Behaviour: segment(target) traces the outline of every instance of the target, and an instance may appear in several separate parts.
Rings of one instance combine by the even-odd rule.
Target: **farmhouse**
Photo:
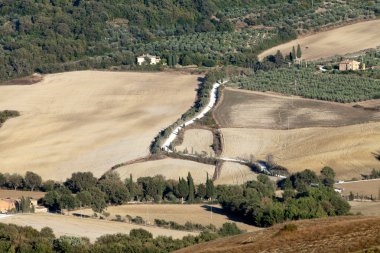
[[[8,211],[9,211],[16,208],[16,201],[9,199],[0,199],[0,213],[8,213]]]
[[[138,65],[143,65],[141,64],[147,63],[151,65],[153,65],[157,64],[161,61],[160,57],[151,55],[149,54],[144,54],[142,55],[138,57],[137,56],[137,61]]]
[[[353,60],[345,60],[339,63],[339,70],[342,71],[346,71],[351,70],[356,71],[354,70],[365,69],[364,65],[363,63],[361,67],[361,63],[357,61]]]

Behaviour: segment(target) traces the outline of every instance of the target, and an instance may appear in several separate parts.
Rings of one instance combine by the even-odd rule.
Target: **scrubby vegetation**
[[[25,252],[68,253],[104,253],[127,252],[149,252],[164,253],[169,252],[199,243],[206,242],[218,238],[220,235],[216,233],[203,232],[198,236],[187,236],[182,239],[173,239],[169,237],[162,236],[155,238],[148,231],[141,229],[132,229],[129,235],[125,234],[106,235],[99,238],[95,243],[91,243],[87,238],[83,238],[67,236],[56,237],[51,229],[46,227],[38,231],[30,227],[22,227],[14,225],[6,225],[0,223],[0,252],[12,252],[21,253]]]
[[[348,75],[324,73],[318,72],[314,66],[302,67],[304,68],[292,67],[283,67],[266,71],[258,70],[254,75],[248,76],[237,76],[231,82],[243,89],[262,91],[269,91],[292,95],[296,95],[316,99],[340,102],[344,103],[371,99],[376,98],[380,95],[380,80],[376,79]]]
[[[7,120],[11,118],[20,116],[19,112],[15,111],[6,110],[4,111],[0,111],[0,128],[2,124]]]

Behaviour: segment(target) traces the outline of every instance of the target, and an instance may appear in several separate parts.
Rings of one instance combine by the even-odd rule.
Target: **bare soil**
[[[244,230],[251,231],[259,230],[259,228],[240,222],[233,218],[234,217],[229,218],[219,205],[199,204],[194,204],[190,205],[186,204],[127,204],[129,205],[115,206],[108,207],[106,211],[110,213],[111,217],[115,217],[115,215],[120,215],[125,218],[126,214],[133,217],[140,216],[150,224],[154,224],[154,219],[163,219],[167,221],[173,221],[183,225],[188,221],[195,223],[201,224],[205,226],[211,224],[215,225],[216,227],[220,227],[227,222],[236,222],[239,227]],[[92,215],[93,211],[90,209],[80,210],[81,214]],[[79,213],[77,210],[76,213]]]
[[[356,197],[357,194],[360,198],[360,196],[364,196],[376,198],[378,200],[380,200],[380,179],[376,179],[374,180],[370,180],[360,181],[350,182],[339,184],[335,184],[335,187],[343,189],[342,195],[347,196],[352,192]]]
[[[189,129],[185,131],[183,141],[181,145],[174,147],[178,151],[182,151],[186,150],[191,154],[197,153],[200,154],[206,153],[209,157],[211,153],[211,155],[214,156],[214,152],[211,146],[213,143],[213,134],[211,131],[203,129]]]
[[[0,190],[0,198],[20,199],[23,197],[29,197],[35,199],[40,199],[44,197],[46,193],[45,192],[33,191],[8,190]]]
[[[314,60],[322,58],[325,58],[337,55],[342,55],[380,46],[380,20],[369,21],[356,23],[330,30],[318,33],[305,37],[300,38],[278,46],[272,48],[265,51],[258,56],[260,60],[271,54],[275,54],[279,50],[284,54],[291,52],[293,46],[301,45],[302,53],[302,58],[305,60]]]
[[[132,174],[133,178],[136,179],[140,177],[152,176],[159,175],[163,175],[167,179],[178,180],[179,177],[183,177],[186,178],[189,172],[190,172],[196,184],[205,183],[207,176],[207,172],[211,177],[214,173],[215,167],[211,165],[204,164],[191,161],[178,159],[167,158],[161,160],[142,162],[120,167],[115,170],[120,174],[121,178],[129,178],[130,174]]]
[[[87,218],[83,218],[53,214],[19,214],[0,219],[1,223],[14,224],[21,226],[30,226],[38,230],[40,230],[45,227],[49,227],[53,229],[54,234],[59,237],[64,235],[68,236],[85,237],[89,238],[92,243],[101,236],[109,234],[128,233],[133,229],[137,229],[142,228],[152,233],[154,237],[161,236],[171,236],[179,239],[187,235],[197,235],[197,233],[165,229],[156,227],[137,225],[125,223],[109,221]]]
[[[81,71],[55,74],[45,76],[43,81],[33,85],[23,86],[0,86],[0,110],[11,108],[20,112],[21,116],[7,121],[0,130],[0,166],[3,172],[15,172],[23,174],[27,169],[39,174],[45,179],[64,180],[74,172],[83,171],[91,171],[98,177],[115,165],[139,158],[144,157],[149,154],[149,145],[158,132],[174,122],[194,103],[199,76],[186,74],[161,72],[156,73],[111,72],[91,71]]]
[[[234,157],[249,158],[251,154],[257,159],[265,160],[268,154],[274,155],[274,161],[287,168],[291,172],[301,171],[305,169],[311,169],[317,172],[325,166],[331,166],[336,172],[337,178],[344,179],[361,178],[361,174],[369,174],[373,168],[380,169],[380,162],[375,155],[379,152],[380,134],[380,123],[369,123],[356,125],[340,127],[324,128],[318,127],[287,130],[253,129],[255,128],[225,128],[221,129],[224,140],[224,147],[223,156],[230,157]]]
[[[226,88],[224,90],[223,99],[217,107],[214,113],[216,120],[221,127],[279,129],[290,129],[312,127],[333,127],[357,124],[380,120],[380,111],[367,110],[353,107],[354,104],[344,104],[306,99],[302,98],[277,95],[259,92],[248,91]]]
[[[368,216],[380,216],[380,201],[375,202],[365,201],[349,201],[349,203],[351,207],[351,211],[353,214],[360,213],[363,215]]]

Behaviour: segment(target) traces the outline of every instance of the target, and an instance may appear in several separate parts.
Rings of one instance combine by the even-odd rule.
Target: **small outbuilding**
[[[346,71],[353,70],[353,71],[362,69],[363,71],[365,68],[364,62],[363,64],[358,61],[352,60],[345,60],[339,63],[339,70],[342,71]]]

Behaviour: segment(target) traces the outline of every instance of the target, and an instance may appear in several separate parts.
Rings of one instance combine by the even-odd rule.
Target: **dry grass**
[[[251,231],[259,230],[259,228],[229,219],[223,211],[220,206],[215,205],[201,204],[186,205],[176,204],[129,204],[131,205],[114,206],[108,207],[106,211],[110,213],[112,218],[116,215],[120,215],[123,217],[129,215],[133,217],[138,216],[142,217],[150,223],[148,224],[154,224],[154,219],[163,219],[167,221],[174,221],[180,224],[184,224],[188,221],[204,225],[212,224],[218,227],[221,227],[223,223],[235,221],[239,227],[244,230]],[[81,214],[92,215],[93,211],[89,209],[80,211]]]
[[[184,135],[184,139],[181,145],[174,147],[178,151],[184,151],[186,148],[189,153],[195,153],[201,154],[205,153],[209,155],[211,154],[214,155],[214,152],[211,146],[213,143],[213,135],[211,131],[203,129],[190,129],[185,131]]]
[[[240,90],[228,88],[223,90],[223,100],[217,107],[214,114],[218,123],[223,127],[237,127],[254,128],[277,129],[289,129],[311,127],[330,127],[350,125],[380,120],[380,111],[371,111],[353,107],[353,104],[344,104],[307,99],[296,97],[291,97],[266,93]],[[375,103],[374,99],[371,103]]]
[[[339,184],[335,184],[335,188],[336,187],[343,189],[342,195],[348,196],[351,191],[354,195],[365,196],[373,196],[373,198],[380,199],[380,179],[374,179],[376,180],[360,181],[350,182]]]
[[[96,176],[100,176],[114,165],[149,154],[149,145],[158,132],[172,123],[193,104],[195,97],[195,90],[198,76],[175,73],[134,73],[87,71],[73,72],[47,75],[42,82],[27,86],[0,86],[0,110],[9,109],[20,111],[21,116],[7,121],[1,129],[0,134],[0,166],[4,172],[17,172],[23,174],[27,169],[39,174],[45,179],[64,180],[74,172],[81,171],[92,171]]]
[[[355,214],[359,212],[364,215],[367,216],[380,216],[380,202],[360,201],[350,201],[349,203],[351,207],[351,212]]]
[[[35,199],[40,199],[44,197],[46,193],[45,192],[31,191],[22,191],[16,190],[18,191],[12,190],[0,190],[0,198],[20,199],[23,197],[29,197]]]
[[[334,128],[305,128],[301,129],[285,130],[251,129],[237,128],[226,128],[222,129],[224,141],[224,148],[223,155],[230,157],[239,157],[248,158],[250,154],[254,155],[257,159],[265,159],[268,154],[274,155],[276,162],[288,168],[290,172],[294,172],[303,170],[307,168],[318,172],[323,166],[330,166],[335,170],[339,179],[350,179],[354,177],[360,178],[362,174],[369,174],[372,168],[380,168],[380,163],[372,153],[379,151],[380,135],[380,123],[370,123],[364,124]]]
[[[164,229],[156,227],[143,226],[118,222],[107,221],[103,220],[87,218],[81,218],[52,214],[19,214],[0,219],[1,223],[14,224],[21,226],[30,226],[38,230],[42,229],[44,227],[48,227],[52,228],[56,236],[61,236],[65,235],[70,236],[85,237],[89,238],[92,242],[102,235],[121,233],[128,233],[133,229],[142,228],[152,233],[154,237],[161,236],[171,236],[174,238],[181,238],[189,234],[196,235],[197,233]]]
[[[342,55],[370,48],[374,48],[380,45],[380,20],[374,20],[370,21],[353,24],[327,31],[318,33],[313,35],[301,38],[295,40],[275,47],[265,51],[259,55],[259,59],[271,54],[275,54],[279,50],[284,54],[291,52],[292,47],[300,43],[303,54],[303,59],[308,60],[313,60],[321,58],[324,58],[336,55]]]
[[[131,173],[134,179],[141,177],[160,175],[162,175],[167,179],[171,179],[178,180],[178,177],[182,177],[186,178],[189,172],[190,172],[196,184],[205,183],[207,177],[207,173],[211,176],[213,175],[215,168],[214,166],[196,162],[185,160],[167,158],[166,159],[137,163],[121,167],[116,170],[120,175],[123,179],[129,177]]]
[[[380,245],[380,237],[378,232],[380,231],[380,218],[366,217],[342,217],[338,218],[330,218],[292,222],[297,225],[297,230],[279,234],[284,225],[280,224],[268,229],[233,237],[221,239],[207,243],[193,246],[177,251],[183,253],[217,252],[221,253],[272,252],[280,252],[284,253],[297,252],[330,252],[339,253],[354,252],[363,249],[365,249]]]

